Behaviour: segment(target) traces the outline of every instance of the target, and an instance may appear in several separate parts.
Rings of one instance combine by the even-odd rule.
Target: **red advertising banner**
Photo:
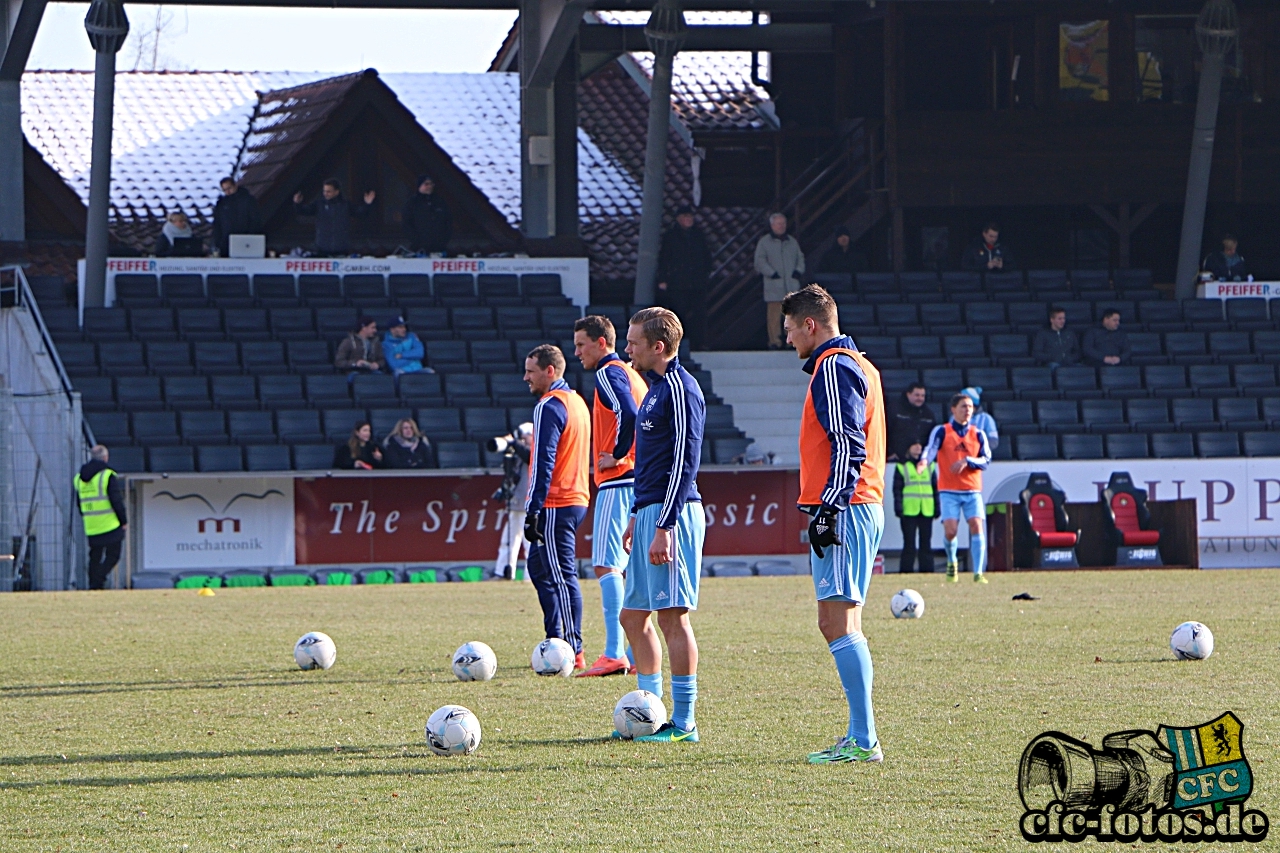
[[[491,498],[502,482],[497,475],[472,476],[334,477],[294,480],[296,563],[301,564],[492,561],[496,556],[505,515],[502,505]],[[804,517],[794,509],[799,487],[795,471],[746,470],[706,471],[697,477],[708,520],[706,556],[757,555],[803,553]],[[578,552],[582,558],[590,555],[591,513],[579,531]]]

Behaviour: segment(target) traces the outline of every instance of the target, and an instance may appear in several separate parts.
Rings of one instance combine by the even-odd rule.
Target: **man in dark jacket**
[[[694,223],[694,212],[691,207],[683,206],[676,213],[676,225],[664,233],[659,256],[657,295],[659,305],[675,312],[680,317],[692,350],[702,349],[706,319],[706,295],[712,262],[705,235]]]
[[[109,455],[108,448],[96,444],[90,451],[91,460],[82,466],[74,483],[77,491],[89,549],[88,576],[90,590],[104,590],[106,580],[119,561],[127,527],[127,514],[121,480],[108,465]]]
[[[247,189],[240,187],[232,177],[222,178],[220,185],[223,194],[215,204],[213,218],[213,236],[214,244],[221,257],[229,257],[229,239],[232,234],[261,234],[264,230],[257,202],[253,196]]]
[[[1103,314],[1100,326],[1089,328],[1084,334],[1081,347],[1085,363],[1091,366],[1126,364],[1130,361],[1131,348],[1125,332],[1119,330],[1120,322],[1120,312],[1114,309],[1108,309]]]
[[[1223,249],[1209,254],[1202,263],[1202,269],[1212,274],[1215,280],[1222,281],[1244,281],[1250,276],[1250,271],[1243,257],[1238,252],[1238,242],[1234,234],[1225,234],[1222,241]]]
[[[365,218],[369,213],[377,193],[371,190],[364,193],[363,203],[349,203],[341,194],[341,183],[334,177],[323,182],[321,198],[307,204],[303,203],[303,194],[299,191],[293,197],[295,215],[315,216],[315,248],[318,255],[341,256],[351,254],[350,218]]]
[[[1060,366],[1078,365],[1081,357],[1079,343],[1074,333],[1064,329],[1066,318],[1065,309],[1059,306],[1052,306],[1049,312],[1049,328],[1037,330],[1033,346],[1033,356],[1037,363],[1055,369]]]
[[[834,245],[821,257],[817,273],[836,273],[853,274],[869,271],[869,266],[865,253],[852,245],[851,234],[848,228],[843,225],[837,228]]]
[[[918,382],[911,384],[895,403],[887,419],[890,458],[905,459],[910,446],[917,443],[924,443],[937,423],[936,416],[926,404],[927,392],[924,385]]]
[[[446,205],[434,194],[435,186],[433,178],[429,175],[421,175],[418,179],[417,191],[407,201],[402,212],[403,232],[410,248],[416,252],[429,255],[434,253],[445,254],[451,237],[451,214]]]
[[[969,246],[962,257],[961,266],[963,270],[979,272],[994,272],[1009,271],[1014,268],[1013,257],[999,241],[1000,226],[993,221],[984,227],[981,237]]]

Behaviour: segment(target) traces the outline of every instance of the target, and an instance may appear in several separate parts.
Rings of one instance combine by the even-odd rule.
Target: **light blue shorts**
[[[634,487],[629,486],[603,487],[597,492],[593,518],[592,543],[592,565],[618,571],[626,570],[629,558],[623,547],[623,538],[630,519],[630,512],[634,497]]]
[[[654,504],[641,508],[636,515],[632,547],[626,572],[623,609],[651,611],[673,608],[696,610],[706,524],[702,503],[690,501],[685,504],[673,529],[673,562],[659,566],[651,565],[648,556],[662,504]]]
[[[975,518],[985,520],[985,506],[981,492],[939,491],[939,498],[941,519],[958,519],[956,520]]]
[[[837,537],[842,544],[824,549],[824,556],[820,557],[810,548],[811,570],[818,600],[846,601],[860,604],[865,602],[875,560],[880,545],[884,527],[883,505],[879,504],[852,504],[837,516]]]

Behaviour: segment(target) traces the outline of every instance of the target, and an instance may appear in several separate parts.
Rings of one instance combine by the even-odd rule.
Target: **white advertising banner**
[[[391,274],[397,273],[422,274],[454,273],[478,275],[483,273],[518,274],[554,273],[561,276],[562,291],[575,305],[584,306],[589,303],[589,261],[585,258],[371,258],[273,258],[251,259],[217,258],[109,258],[107,262],[106,305],[114,304],[115,276],[121,274],[241,274],[245,275],[264,274]],[[84,263],[81,259],[79,266],[81,296],[83,296]]]
[[[294,488],[290,477],[172,478],[143,481],[139,484],[142,515],[142,568],[147,570],[226,569],[293,565],[295,561]]]
[[[1280,282],[1259,281],[1243,282],[1214,281],[1203,284],[1203,298],[1229,299],[1234,298],[1259,298],[1270,299],[1280,297]]]
[[[988,502],[1017,502],[1031,471],[1046,471],[1071,502],[1096,501],[1114,471],[1128,471],[1137,487],[1146,487],[1149,500],[1196,498],[1201,567],[1205,568],[1280,567],[1280,459],[1238,457],[1222,459],[1170,459],[1081,461],[994,461],[984,475],[984,499]],[[886,487],[886,528],[882,550],[891,551],[901,549],[902,537],[891,500],[891,466]],[[933,541],[936,550],[942,547],[942,525],[936,522]],[[962,545],[967,546],[967,535],[961,534]]]

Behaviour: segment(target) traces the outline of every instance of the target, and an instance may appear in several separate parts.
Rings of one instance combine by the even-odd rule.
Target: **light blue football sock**
[[[829,648],[835,660],[836,666],[849,707],[849,721],[847,735],[861,748],[870,749],[877,743],[872,702],[873,665],[866,639],[861,633],[856,631],[829,643]]]
[[[638,685],[638,689],[647,691],[653,694],[659,698],[663,697],[662,680],[662,673],[659,671],[653,674],[637,673]]]
[[[944,539],[944,546],[947,562],[955,565],[958,561],[958,539]]]
[[[605,638],[604,655],[611,658],[620,658],[624,655],[625,639],[619,620],[624,590],[624,580],[621,574],[611,571],[598,579],[602,598],[603,614],[606,634]]]
[[[985,530],[981,533],[976,534],[970,533],[970,542],[969,557],[973,572],[976,576],[984,573],[987,553]]]
[[[673,674],[671,678],[672,690],[673,710],[671,720],[674,725],[685,731],[691,731],[695,726],[695,705],[697,697],[697,674],[680,676]]]

